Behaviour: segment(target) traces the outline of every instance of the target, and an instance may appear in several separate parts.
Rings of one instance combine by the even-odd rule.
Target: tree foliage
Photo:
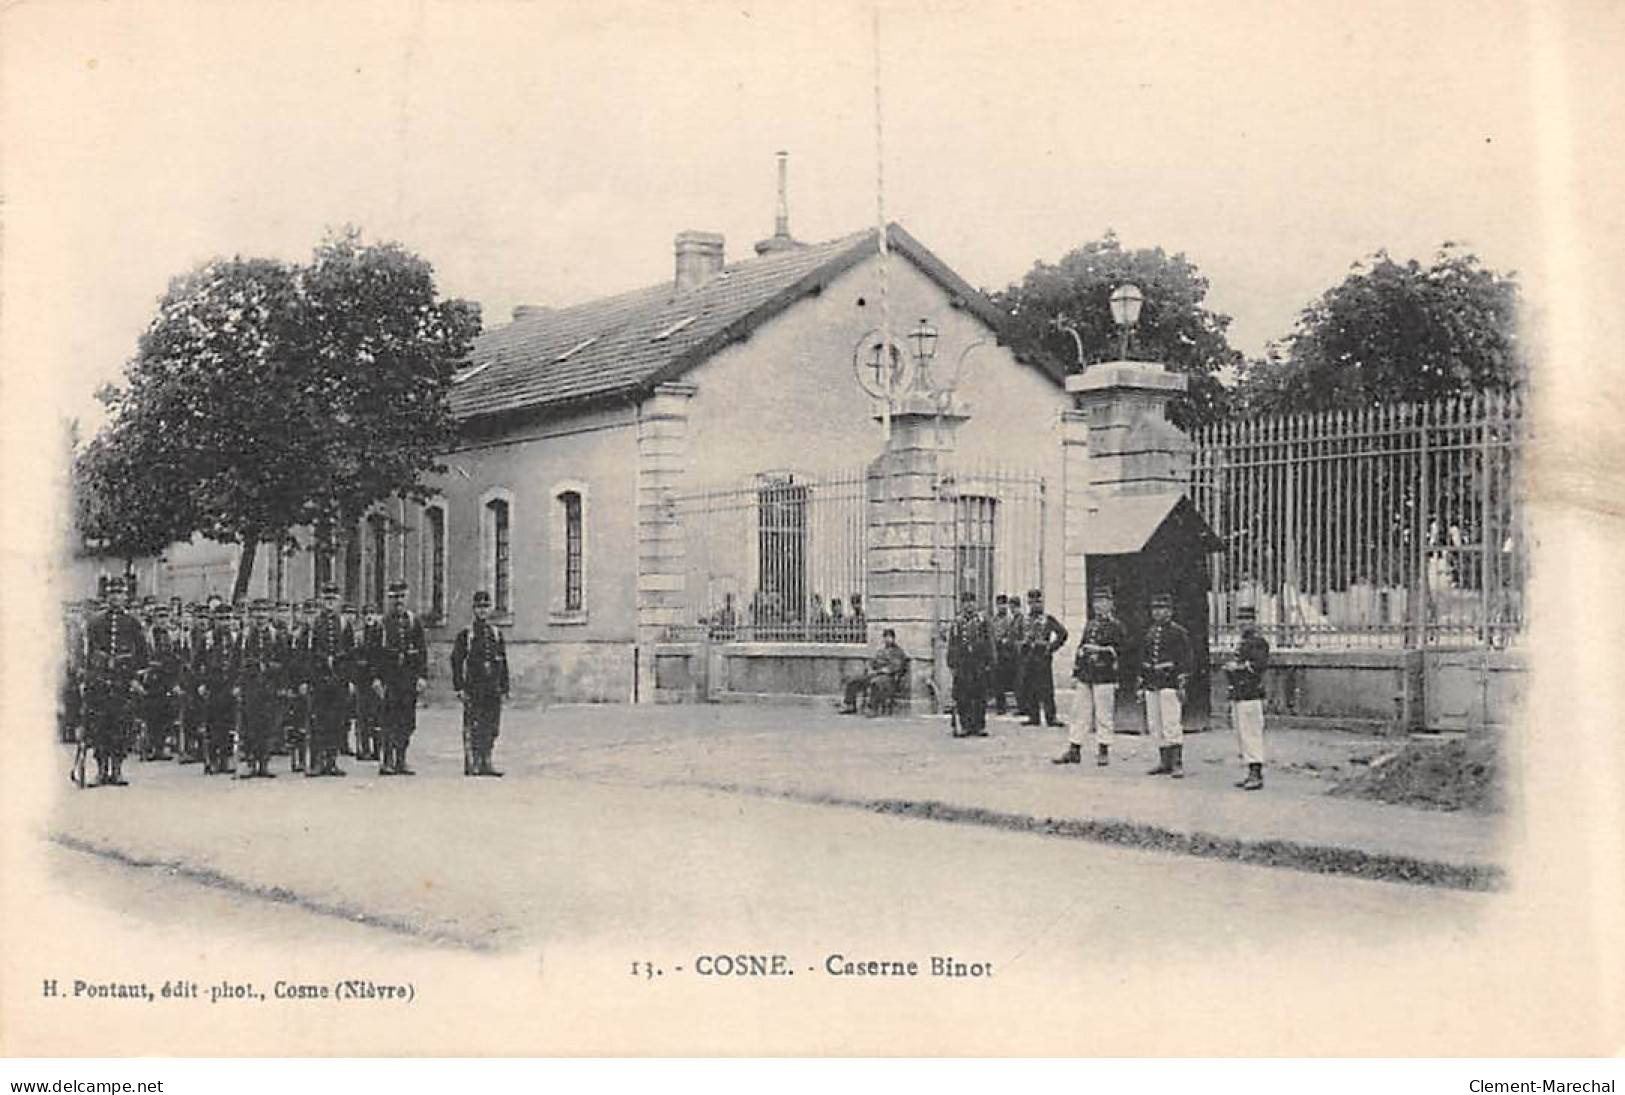
[[[1216,375],[1221,369],[1238,367],[1242,356],[1228,345],[1225,333],[1231,318],[1204,307],[1209,282],[1183,253],[1168,255],[1161,247],[1125,250],[1112,231],[1069,252],[1056,264],[1037,262],[1020,283],[992,296],[1010,318],[1008,336],[1017,353],[1045,354],[1079,369],[1077,345],[1070,334],[1055,327],[1057,317],[1078,332],[1085,365],[1120,357],[1121,335],[1110,314],[1110,293],[1126,282],[1140,287],[1145,299],[1131,345],[1132,358],[1156,361],[1189,377],[1188,394],[1170,404],[1170,418],[1186,429],[1214,420],[1224,415],[1228,394]]]
[[[331,529],[388,496],[420,497],[422,476],[435,471],[454,430],[446,399],[452,373],[468,352],[480,324],[476,308],[466,302],[439,300],[430,264],[396,244],[365,244],[352,229],[324,240],[307,266],[243,257],[211,262],[173,281],[125,371],[125,385],[103,391],[113,419],[81,459],[82,511],[95,527],[117,531],[123,544],[159,545],[197,532],[217,541],[244,545],[235,592],[245,591],[258,543],[285,543],[297,526]]]
[[[1485,269],[1476,257],[1447,242],[1426,268],[1414,259],[1400,264],[1381,251],[1355,264],[1348,278],[1305,308],[1283,346],[1272,346],[1264,361],[1249,362],[1242,368],[1237,400],[1251,412],[1282,412],[1356,408],[1384,402],[1422,402],[1483,391],[1509,391],[1523,384],[1525,369],[1516,330],[1519,292],[1515,278]]]

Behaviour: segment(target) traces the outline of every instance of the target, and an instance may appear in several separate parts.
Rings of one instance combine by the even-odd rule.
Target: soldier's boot
[[[99,786],[108,782],[109,778],[109,763],[107,757],[97,754],[96,759],[97,772],[95,785]]]
[[[1184,772],[1182,764],[1183,747],[1181,743],[1180,745],[1171,746],[1170,777],[1176,779],[1184,778]]]
[[[486,747],[478,752],[477,775],[491,777],[500,777],[505,774],[492,766],[492,747]]]
[[[1065,752],[1059,756],[1052,758],[1052,764],[1063,765],[1081,763],[1081,746],[1076,743],[1069,743]]]
[[[122,758],[116,755],[110,759],[110,775],[109,784],[113,786],[127,786],[129,782],[122,777]]]
[[[1097,745],[1095,762],[1097,767],[1106,767],[1109,763],[1109,747],[1104,744]]]
[[[395,770],[397,775],[413,776],[417,773],[406,764],[406,757],[407,743],[402,742],[397,745],[397,761]]]
[[[1248,763],[1248,774],[1234,785],[1238,788],[1247,791],[1255,791],[1263,788],[1262,763]]]
[[[1171,762],[1171,748],[1166,746],[1159,746],[1159,761],[1157,765],[1146,772],[1147,775],[1163,775],[1168,774],[1172,771]]]
[[[381,776],[392,776],[396,774],[394,766],[394,746],[392,742],[384,741],[380,749],[380,765],[378,773]]]

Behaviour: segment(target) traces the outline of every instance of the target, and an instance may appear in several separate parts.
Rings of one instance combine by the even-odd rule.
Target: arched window
[[[583,607],[583,548],[581,495],[573,490],[559,495],[565,536],[564,585],[564,610],[569,611],[580,611]]]
[[[385,604],[388,582],[388,518],[382,514],[373,514],[367,520],[367,561],[369,578],[367,597],[368,602],[381,607]]]
[[[547,540],[551,572],[550,622],[557,624],[581,624],[587,621],[587,557],[589,552],[588,515],[589,498],[585,483],[573,482],[555,483],[552,492],[552,517]]]
[[[424,509],[425,538],[423,566],[425,575],[427,616],[434,621],[444,620],[446,615],[446,510],[442,504],[431,504]]]
[[[492,597],[492,610],[497,616],[512,613],[511,578],[511,502],[507,496],[489,497],[483,506],[482,539],[486,585]]]

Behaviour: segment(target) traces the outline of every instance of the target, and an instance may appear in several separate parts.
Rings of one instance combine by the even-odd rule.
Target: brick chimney
[[[709,281],[724,269],[724,238],[721,234],[686,229],[675,236],[675,291],[681,295]]]

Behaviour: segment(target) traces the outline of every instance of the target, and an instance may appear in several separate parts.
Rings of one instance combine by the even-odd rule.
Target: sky
[[[1526,0],[1339,3],[966,3],[955,0],[885,0],[875,3],[458,3],[110,4],[67,1],[8,9],[4,24],[6,302],[28,316],[30,357],[57,412],[97,421],[93,390],[118,376],[170,278],[217,254],[306,258],[328,228],[352,223],[371,238],[400,240],[433,262],[442,292],[480,302],[488,325],[506,320],[516,303],[565,304],[669,278],[674,233],[690,227],[723,232],[731,261],[773,229],[776,150],[790,152],[790,228],[799,239],[824,240],[875,223],[877,210],[876,93],[879,89],[885,211],[974,284],[993,290],[1113,228],[1125,244],[1184,252],[1210,280],[1209,307],[1233,317],[1231,344],[1252,355],[1288,333],[1298,312],[1375,249],[1427,261],[1445,240],[1462,241],[1492,267],[1538,283],[1543,253],[1539,159],[1551,85],[1548,50],[1565,33]]]

